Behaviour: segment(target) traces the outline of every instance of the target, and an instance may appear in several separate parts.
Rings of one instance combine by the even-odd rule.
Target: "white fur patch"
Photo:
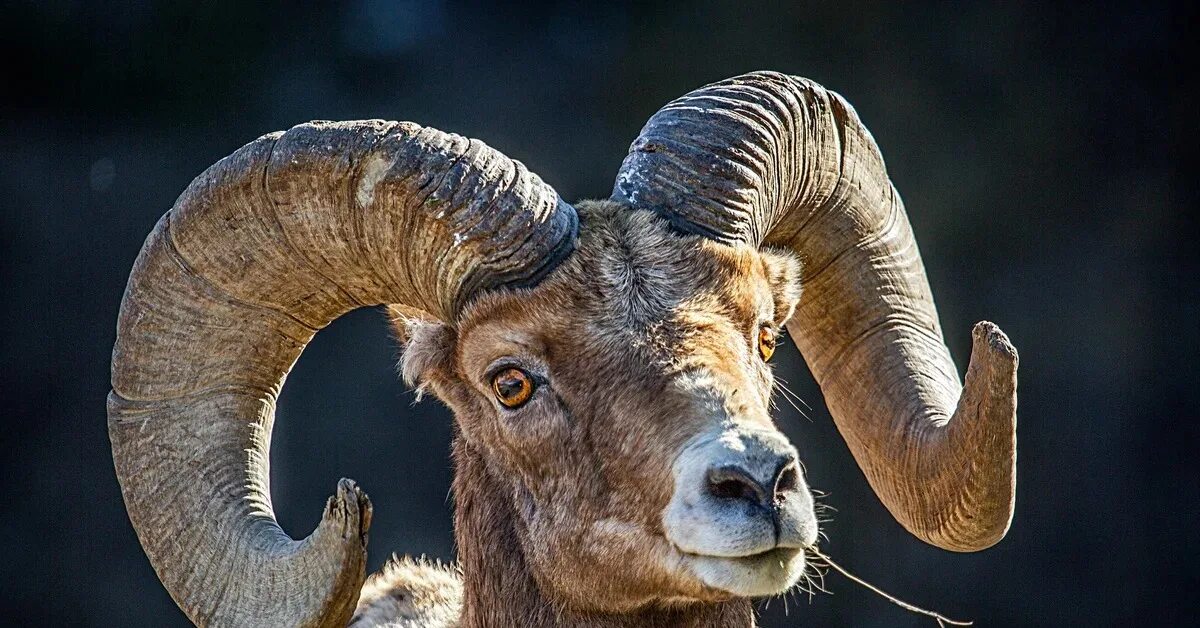
[[[400,558],[393,557],[380,571],[368,578],[362,590],[358,606],[348,628],[452,628],[459,625],[463,600],[461,575],[455,567],[432,562],[426,559]]]

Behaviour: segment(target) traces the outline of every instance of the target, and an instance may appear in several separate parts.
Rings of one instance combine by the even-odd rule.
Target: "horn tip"
[[[364,546],[373,515],[373,507],[368,495],[351,479],[343,478],[338,482],[336,493],[328,499],[321,526],[340,530],[344,539],[358,537]]]
[[[1003,365],[1015,372],[1019,361],[1019,354],[1007,335],[995,324],[989,321],[977,322],[972,331],[973,342],[972,355],[985,356],[990,364]]]

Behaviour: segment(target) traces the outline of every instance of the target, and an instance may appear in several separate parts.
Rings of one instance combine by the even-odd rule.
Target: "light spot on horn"
[[[372,204],[374,197],[374,190],[377,185],[391,168],[392,163],[381,155],[373,155],[367,159],[362,168],[362,174],[356,192],[356,200],[359,206],[364,209]]]

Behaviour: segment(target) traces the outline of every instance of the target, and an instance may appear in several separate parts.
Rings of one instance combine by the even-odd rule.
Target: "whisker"
[[[797,582],[794,588],[783,595],[787,595],[793,591],[801,591],[808,595],[810,605],[813,596],[813,592],[809,587],[805,586],[808,581],[808,577],[806,574],[802,574],[801,581]]]
[[[775,379],[776,388],[780,391],[782,397],[800,414],[811,422],[812,420],[808,414],[795,403],[797,401],[811,411],[811,407],[805,402],[789,388],[784,380],[777,376]]]
[[[809,564],[815,577],[809,576],[810,581],[814,588],[828,594],[832,594],[825,588],[824,580],[826,573],[820,570],[820,567],[814,563],[810,562]]]
[[[807,589],[809,597],[810,605],[814,596],[820,591],[827,593],[817,582],[813,577],[813,576],[806,572],[805,575],[805,579],[808,585]]]
[[[812,410],[811,406],[804,401],[800,396],[795,394],[791,389],[787,387],[787,383],[786,380],[777,377],[777,380],[779,380],[782,387],[795,397],[795,399],[805,406],[808,410]]]
[[[800,408],[796,404],[784,389],[780,388],[782,398],[793,408],[800,414],[811,422],[811,418]]]

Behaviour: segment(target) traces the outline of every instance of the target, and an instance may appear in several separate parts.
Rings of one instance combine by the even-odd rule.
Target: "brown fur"
[[[770,429],[767,409],[773,382],[770,369],[756,354],[759,326],[780,327],[791,315],[799,295],[799,264],[792,255],[731,246],[673,233],[652,215],[600,200],[578,204],[582,225],[577,251],[536,289],[484,294],[451,327],[403,317],[398,333],[408,340],[402,368],[406,381],[431,390],[455,412],[458,431],[454,445],[457,543],[464,580],[462,626],[749,626],[754,622],[750,603],[704,585],[681,567],[681,554],[664,537],[660,516],[672,493],[670,464],[684,443],[702,428],[700,417],[715,409]],[[498,407],[488,387],[488,376],[499,364],[516,365],[546,380],[528,404],[513,412]],[[699,396],[676,387],[677,378],[702,369],[718,380],[717,393]],[[372,606],[365,596],[359,614]]]

